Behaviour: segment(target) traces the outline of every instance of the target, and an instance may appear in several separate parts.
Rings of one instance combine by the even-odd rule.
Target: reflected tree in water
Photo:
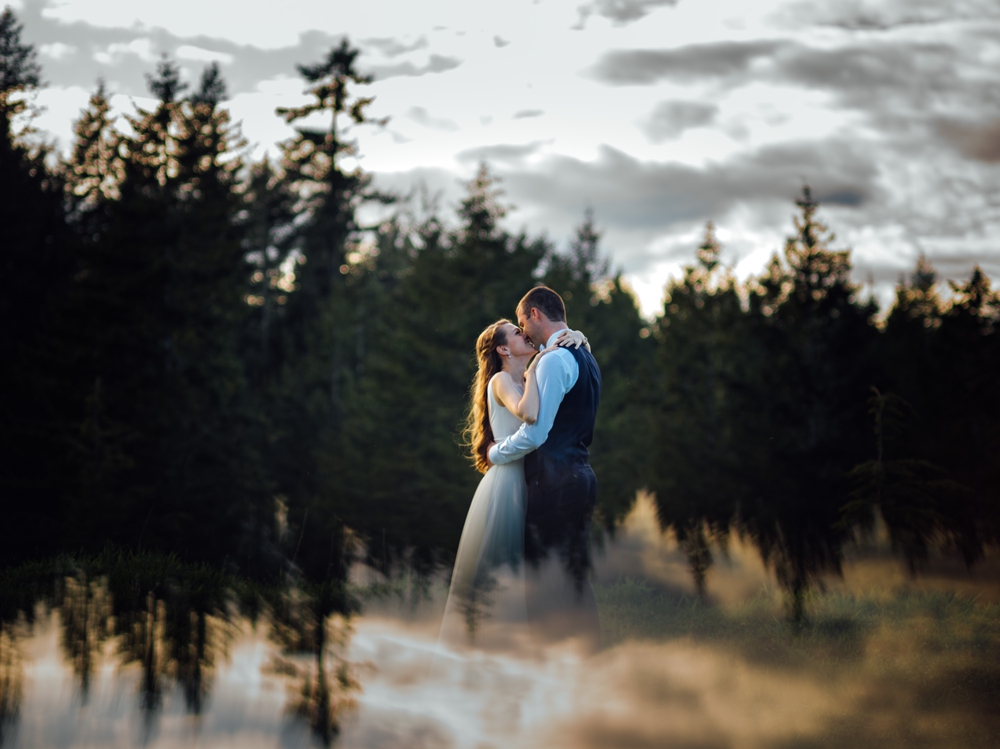
[[[350,618],[356,604],[341,581],[329,581],[319,585],[291,586],[272,600],[271,638],[283,649],[270,666],[271,671],[289,679],[289,700],[286,711],[307,722],[313,734],[326,746],[330,746],[339,734],[341,721],[345,713],[356,706],[356,694],[362,686],[356,675],[356,666],[347,661],[345,656],[352,632]]]
[[[65,577],[63,582],[64,594],[59,612],[62,629],[62,646],[66,659],[72,664],[73,672],[79,680],[82,703],[87,704],[91,680],[95,670],[101,661],[104,647],[112,633],[112,605],[110,593],[104,578],[90,579],[84,571],[78,575]]]
[[[17,639],[14,632],[15,624],[6,622],[0,622],[0,746],[4,745],[5,740],[11,737],[16,729],[24,687],[23,659],[17,644]]]
[[[125,569],[112,578],[116,631],[121,638],[119,649],[123,665],[139,663],[142,675],[140,686],[142,707],[150,717],[159,709],[165,677],[172,677],[183,689],[187,710],[195,715],[201,713],[211,687],[211,675],[219,659],[225,657],[227,645],[233,636],[228,610],[230,593],[228,582],[222,573],[200,566],[181,570],[153,566],[154,579],[132,576]]]
[[[118,651],[123,667],[136,662],[140,668],[139,695],[139,705],[144,718],[144,725],[147,738],[152,734],[161,705],[165,678],[170,674],[171,666],[166,646],[165,629],[166,608],[164,601],[157,599],[154,593],[150,592],[145,595],[146,608],[123,611],[116,617],[117,629],[120,638]]]

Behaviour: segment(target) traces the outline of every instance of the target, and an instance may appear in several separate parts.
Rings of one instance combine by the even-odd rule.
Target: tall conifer
[[[60,504],[65,495],[66,467],[63,461],[70,436],[64,417],[70,376],[61,328],[64,322],[65,302],[75,271],[70,235],[67,228],[61,176],[45,164],[50,149],[32,140],[31,129],[17,124],[16,120],[28,111],[31,95],[42,82],[34,48],[21,41],[21,27],[9,6],[0,15],[0,248],[0,332],[6,364],[0,370],[0,511],[5,519],[0,530],[0,557],[51,550],[61,536]]]

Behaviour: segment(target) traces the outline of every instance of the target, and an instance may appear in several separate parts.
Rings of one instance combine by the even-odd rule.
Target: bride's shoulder
[[[488,384],[489,388],[492,389],[500,385],[500,383],[512,382],[511,376],[506,371],[499,371],[492,376]]]
[[[494,398],[501,402],[508,400],[503,394],[512,390],[517,391],[518,389],[511,375],[505,371],[500,371],[493,375],[488,384],[488,388]]]

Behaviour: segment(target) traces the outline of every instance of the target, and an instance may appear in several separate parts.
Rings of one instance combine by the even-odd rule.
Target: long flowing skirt
[[[522,460],[491,467],[483,477],[472,499],[459,545],[439,637],[439,647],[456,650],[472,647],[479,649],[520,650],[527,642],[527,616],[525,604],[524,547],[524,522],[527,493]]]

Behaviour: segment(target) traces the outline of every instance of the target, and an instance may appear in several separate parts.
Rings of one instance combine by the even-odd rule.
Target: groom
[[[586,348],[559,347],[538,360],[536,376],[540,402],[536,423],[522,425],[515,434],[489,448],[488,460],[497,465],[523,457],[528,493],[525,529],[525,555],[531,566],[529,571],[528,616],[534,630],[548,638],[578,637],[589,647],[598,646],[599,632],[596,604],[587,577],[590,568],[589,539],[591,519],[596,501],[597,481],[588,459],[601,390],[601,375],[595,359]],[[564,301],[555,291],[541,285],[528,292],[519,303],[516,312],[520,327],[541,350],[553,347],[560,332],[567,329]]]

